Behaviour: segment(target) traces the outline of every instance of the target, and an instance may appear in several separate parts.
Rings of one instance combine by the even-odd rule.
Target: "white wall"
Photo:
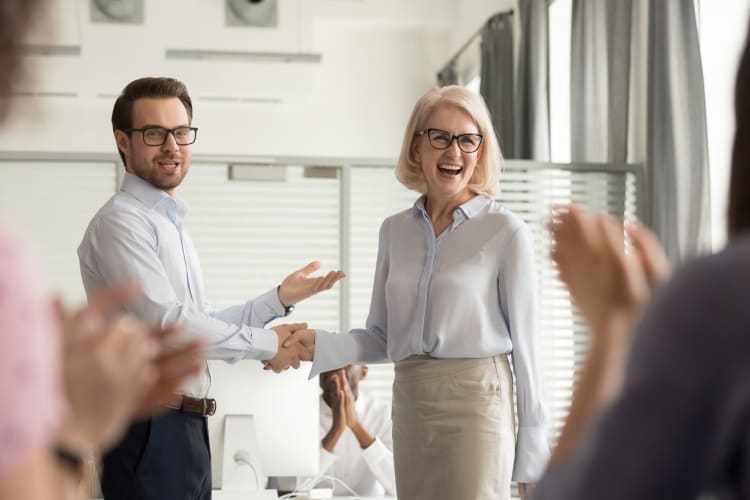
[[[396,157],[405,120],[417,96],[434,83],[435,73],[493,13],[515,8],[515,0],[474,0],[467,2],[448,0],[281,0],[279,29],[224,28],[223,1],[169,0],[145,1],[145,23],[137,26],[91,23],[88,0],[51,0],[50,21],[31,37],[31,43],[80,46],[81,56],[29,56],[36,73],[19,91],[70,94],[74,97],[19,97],[15,120],[0,131],[0,151],[47,151],[114,152],[108,120],[115,94],[132,78],[148,74],[172,75],[185,79],[195,99],[195,123],[201,128],[196,153],[229,153],[267,156]],[[713,239],[717,247],[723,243],[729,163],[733,130],[733,86],[737,60],[744,39],[750,0],[725,0],[721,2],[701,2],[701,36],[707,100],[712,191]],[[320,53],[323,62],[312,64],[165,60],[164,48],[191,48]],[[463,69],[470,72],[478,65],[478,50],[475,44],[460,58]],[[224,103],[210,98],[228,98]],[[253,99],[272,102],[247,102]]]
[[[406,119],[416,98],[434,82],[434,70],[448,47],[447,32],[455,3],[451,0],[402,2],[365,0],[280,0],[279,29],[224,28],[223,2],[194,0],[146,1],[144,25],[95,24],[89,21],[88,0],[55,0],[51,24],[54,30],[42,29],[33,42],[80,46],[81,56],[29,56],[37,71],[19,91],[48,94],[19,98],[16,119],[0,133],[0,151],[74,151],[115,152],[108,124],[114,97],[129,80],[146,75],[172,75],[185,80],[195,100],[195,123],[200,129],[196,153],[346,157],[396,157]],[[226,61],[192,61],[165,59],[164,49],[175,48],[314,53],[321,55],[321,63],[269,63]],[[73,95],[66,97],[49,97],[49,93]]]

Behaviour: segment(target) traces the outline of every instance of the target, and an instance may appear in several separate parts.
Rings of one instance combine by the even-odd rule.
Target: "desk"
[[[212,492],[212,500],[246,500],[256,498],[255,496],[252,496],[253,491],[236,491],[214,490]],[[358,498],[361,500],[397,500],[395,497],[381,496],[376,497],[364,496]],[[350,500],[356,497],[346,496],[335,496],[330,499],[333,500]],[[297,500],[304,500],[304,497],[297,497]]]
[[[243,496],[243,492],[230,492],[218,490],[212,490],[212,500],[246,500],[248,497],[246,491]],[[377,497],[365,496],[363,497],[359,497],[360,500],[398,500],[394,497],[385,496]],[[355,497],[338,497],[332,497],[332,500],[350,500]],[[91,500],[104,500],[101,498],[94,498]],[[302,497],[297,500],[304,500]]]
[[[248,496],[248,492],[236,492],[217,490],[212,490],[212,500],[247,500]],[[398,500],[394,497],[384,496],[380,497],[362,496],[359,500]],[[350,500],[354,497],[332,497],[332,500]],[[92,498],[92,500],[104,500],[100,498]],[[302,497],[297,500],[304,500]]]

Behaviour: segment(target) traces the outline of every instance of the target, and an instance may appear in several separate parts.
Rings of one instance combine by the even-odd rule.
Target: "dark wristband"
[[[290,314],[294,311],[295,307],[293,304],[288,306],[285,305],[281,302],[279,294],[280,290],[280,286],[281,285],[277,286],[277,296],[279,299],[279,301],[284,308],[285,310],[285,315],[289,315]]]

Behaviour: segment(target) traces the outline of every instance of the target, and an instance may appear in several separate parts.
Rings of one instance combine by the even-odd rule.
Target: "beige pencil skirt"
[[[398,500],[505,500],[510,498],[510,482],[514,460],[515,431],[512,378],[507,355],[499,355],[491,358],[473,359],[439,359],[426,356],[415,356],[396,363],[393,390],[393,441]]]

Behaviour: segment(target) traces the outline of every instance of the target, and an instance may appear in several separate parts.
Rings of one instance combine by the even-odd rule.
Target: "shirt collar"
[[[464,214],[468,219],[475,217],[491,200],[484,195],[479,194],[458,207]]]
[[[181,199],[177,197],[173,198],[164,191],[154,186],[147,181],[129,172],[125,172],[122,184],[120,190],[129,194],[151,209],[163,208],[168,212],[175,212],[177,220],[182,220],[187,212],[187,204]]]
[[[490,202],[490,199],[484,195],[478,194],[458,207],[457,210],[460,210],[467,219],[473,218],[475,216]],[[425,205],[426,195],[421,195],[415,202],[413,206],[413,211],[415,215],[423,214],[427,216]]]

